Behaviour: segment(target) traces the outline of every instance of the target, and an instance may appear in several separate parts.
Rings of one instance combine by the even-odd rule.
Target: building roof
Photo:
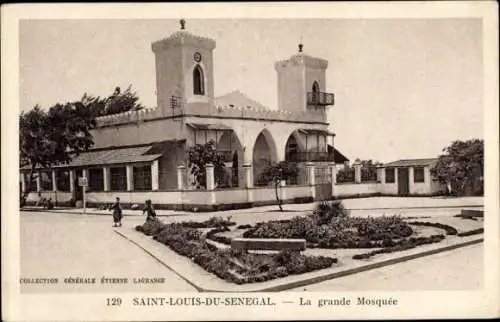
[[[186,123],[186,125],[187,125],[194,129],[203,130],[211,130],[228,131],[232,131],[233,129],[224,124],[221,123],[217,124],[212,124],[192,123]]]
[[[51,168],[75,167],[90,166],[97,166],[129,163],[146,162],[150,162],[155,160],[162,156],[167,149],[186,140],[170,140],[166,141],[158,142],[137,146],[117,147],[110,147],[97,149],[84,152],[73,158],[69,163],[56,165]],[[29,165],[22,168],[23,170],[29,169]]]
[[[331,145],[328,145],[328,153],[330,156],[332,152],[334,156],[334,162],[337,163],[342,164],[349,161],[349,159]]]
[[[215,106],[219,107],[250,108],[256,110],[270,110],[269,108],[262,104],[250,98],[243,93],[238,90],[234,91],[218,97],[214,98],[214,102]]]
[[[419,166],[428,166],[432,165],[436,163],[438,159],[436,158],[428,158],[426,159],[404,159],[384,164],[382,167],[400,167]]]

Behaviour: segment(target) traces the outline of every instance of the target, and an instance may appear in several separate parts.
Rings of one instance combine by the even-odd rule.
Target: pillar
[[[314,163],[310,162],[307,162],[305,165],[306,167],[308,179],[308,185],[310,186],[314,186],[315,184],[315,168]]]
[[[309,187],[310,195],[314,200],[316,196],[315,181],[315,168],[314,163],[310,162],[305,163],[305,164],[307,176],[307,183]]]
[[[151,165],[151,174],[152,190],[155,191],[159,190],[159,164],[158,160],[154,160]]]
[[[37,172],[36,182],[36,186],[37,192],[41,192],[42,188],[41,190],[41,173],[39,172]]]
[[[330,171],[331,175],[331,182],[334,186],[336,183],[336,177],[337,171],[336,164],[334,163],[330,163],[329,166]]]
[[[384,181],[386,181],[385,174],[385,168],[377,168],[377,172],[378,182],[382,184],[383,184],[387,183]]]
[[[21,171],[20,175],[21,187],[21,192],[24,193],[25,193],[26,189],[26,177],[25,173],[22,173]]]
[[[242,168],[244,173],[244,187],[247,188],[253,188],[253,171],[252,164],[248,163],[245,163]]]
[[[71,169],[70,171],[69,169],[69,174],[70,188],[70,192],[72,193],[74,192],[75,180],[75,170]]]
[[[214,165],[210,163],[209,162],[206,166],[206,190],[214,190],[215,186],[214,169]]]
[[[409,194],[413,194],[415,192],[414,189],[414,169],[413,167],[409,167],[408,169],[409,175],[408,174],[409,188]]]
[[[253,202],[253,192],[252,187],[253,189],[253,168],[251,163],[244,163],[242,167],[244,179],[243,182],[244,188],[246,189],[247,193],[247,202]]]
[[[88,170],[86,169],[82,169],[82,177],[88,178],[87,179],[87,187],[84,187],[82,188],[86,190],[84,191],[88,191],[89,179]]]
[[[361,183],[361,164],[358,159],[357,159],[353,165],[355,172],[355,183]]]
[[[127,191],[132,191],[133,189],[133,164],[132,166],[131,164],[126,166],[126,175]]]
[[[56,170],[52,170],[51,172],[52,184],[52,189],[55,193],[57,191],[57,187],[56,174]]]
[[[184,190],[184,184],[185,186],[184,180],[184,176],[185,166],[183,165],[179,165],[177,168],[177,176],[178,190]]]
[[[104,167],[103,168],[103,185],[104,191],[110,191],[110,168],[106,166]]]

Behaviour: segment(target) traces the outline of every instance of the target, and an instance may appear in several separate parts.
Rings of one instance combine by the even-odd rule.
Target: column
[[[314,186],[315,184],[315,168],[314,163],[310,162],[308,162],[305,164],[306,168],[308,177],[308,185],[310,186]]]
[[[24,194],[26,190],[26,177],[25,173],[21,172],[20,174],[21,188],[22,191],[20,191]]]
[[[409,188],[409,194],[413,194],[415,192],[414,189],[414,169],[413,167],[409,167],[408,169],[409,175],[408,174]]]
[[[133,189],[133,164],[132,166],[131,164],[126,166],[126,175],[127,191],[132,191]]]
[[[247,191],[247,202],[253,202],[253,189],[252,191],[253,185],[253,168],[251,163],[244,163],[242,167],[242,168],[244,179],[243,181],[244,187]]]
[[[54,192],[57,191],[57,187],[56,174],[56,170],[52,170],[51,172],[52,184],[52,189]]]
[[[330,163],[329,165],[331,176],[331,181],[334,186],[336,183],[336,177],[337,171],[336,164],[334,163]]]
[[[154,160],[151,165],[151,174],[152,190],[155,191],[159,190],[159,164],[158,160]]]
[[[39,172],[37,172],[36,182],[36,186],[37,192],[41,192],[42,188],[41,190],[41,173]]]
[[[88,178],[87,179],[87,187],[84,187],[82,188],[86,190],[84,191],[88,191],[89,182],[89,178],[88,171],[87,169],[82,169],[82,177]]]
[[[314,163],[310,162],[305,163],[305,164],[307,176],[307,184],[309,185],[309,189],[310,195],[314,200],[316,196],[315,181],[315,168]]]
[[[207,164],[206,165],[206,190],[214,190],[215,186],[214,169],[214,168],[213,164],[209,163]]]
[[[355,183],[361,183],[361,164],[358,159],[357,159],[353,165],[355,172]]]
[[[184,165],[179,165],[177,168],[177,176],[178,190],[184,190],[184,185],[185,185],[184,181],[184,177],[185,167]]]
[[[247,163],[243,165],[244,179],[245,188],[253,188],[253,171],[252,164],[248,163]]]
[[[110,191],[110,168],[106,166],[104,167],[103,168],[103,187],[105,192]]]
[[[70,188],[70,192],[74,193],[75,179],[75,170],[71,169],[70,171],[69,169],[69,174]]]
[[[378,182],[382,184],[384,184],[386,183],[385,172],[385,168],[377,168],[377,172]]]

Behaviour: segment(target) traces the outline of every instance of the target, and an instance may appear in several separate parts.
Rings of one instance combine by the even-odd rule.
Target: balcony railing
[[[310,105],[321,106],[334,105],[334,94],[332,93],[318,92],[310,92],[308,93],[307,94],[307,104]]]
[[[292,162],[311,162],[328,161],[332,161],[335,159],[334,158],[333,154],[329,156],[328,152],[292,152],[286,154],[286,160]]]

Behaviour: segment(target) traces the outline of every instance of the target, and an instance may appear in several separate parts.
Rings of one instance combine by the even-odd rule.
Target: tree
[[[143,109],[145,107],[140,103],[136,92],[133,92],[130,84],[123,93],[118,85],[112,94],[105,98],[97,97],[84,93],[80,101],[89,108],[96,117],[115,114],[130,111],[135,111]]]
[[[295,163],[284,161],[282,161],[277,163],[273,163],[267,166],[261,174],[261,179],[264,181],[273,183],[275,187],[275,193],[278,204],[280,211],[283,211],[281,198],[279,197],[278,188],[283,180],[287,181],[286,180],[297,177],[299,173],[299,169]]]
[[[197,144],[189,148],[187,152],[189,166],[191,174],[195,176],[195,181],[193,184],[197,189],[206,188],[206,168],[207,164],[212,164],[214,167],[214,175],[217,184],[223,184],[225,172],[225,167],[223,155],[217,153],[214,140],[210,140],[207,144]]]
[[[484,144],[483,140],[477,139],[473,139],[465,141],[455,141],[449,146],[443,149],[444,154],[440,155],[437,164],[430,172],[437,178],[440,183],[447,185],[449,193],[456,196],[464,195],[470,188],[474,189],[477,182],[480,182],[480,188],[482,191],[482,182],[484,170]]]
[[[42,110],[38,105],[26,113],[22,112],[19,119],[19,133],[20,167],[30,166],[30,171],[25,192],[21,199],[23,205],[28,194],[32,189],[32,183],[35,169],[39,167],[46,168],[58,164],[64,164],[69,162],[75,156],[89,149],[93,144],[93,139],[90,130],[96,126],[95,116],[88,107],[80,101],[63,104],[57,104],[53,106],[47,111]]]

